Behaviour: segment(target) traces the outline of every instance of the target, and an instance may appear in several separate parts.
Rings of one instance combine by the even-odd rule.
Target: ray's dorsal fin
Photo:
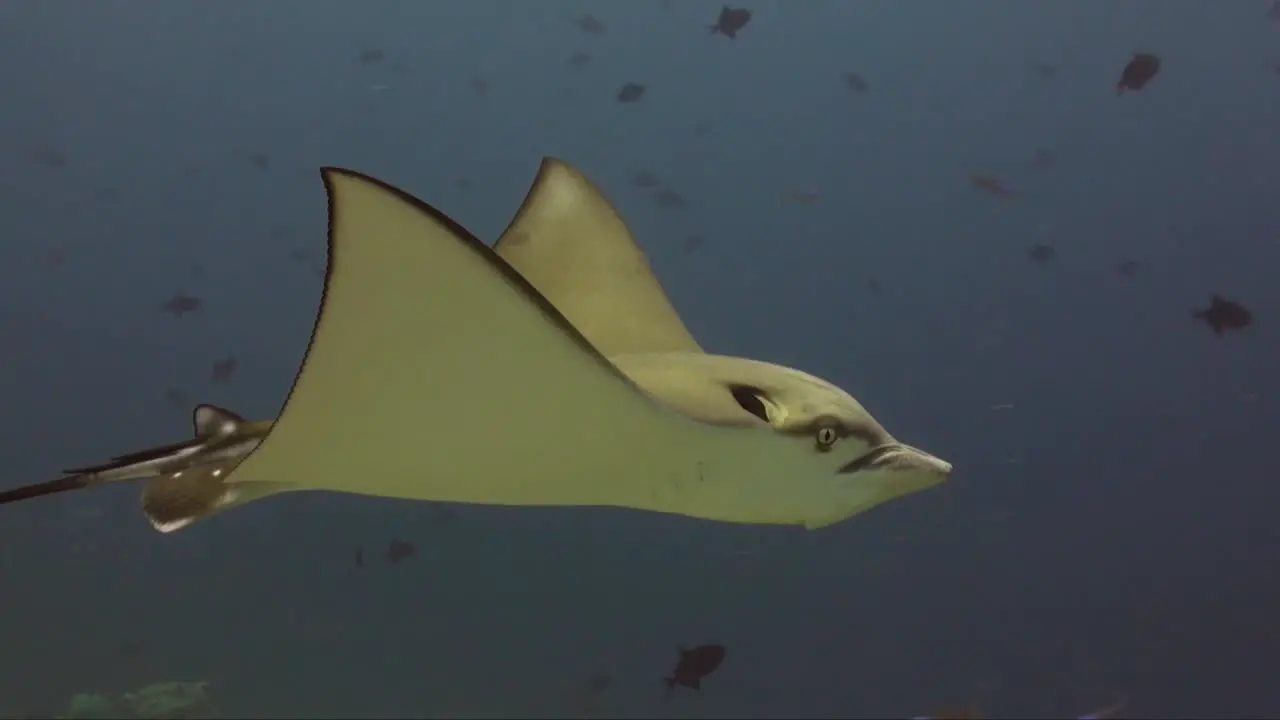
[[[493,249],[536,288],[605,356],[632,353],[702,351],[670,302],[617,210],[583,174],[564,162],[546,157],[522,206]]]
[[[211,404],[200,404],[193,409],[193,417],[194,435],[198,438],[231,433],[240,425],[246,422],[245,418],[233,412]]]

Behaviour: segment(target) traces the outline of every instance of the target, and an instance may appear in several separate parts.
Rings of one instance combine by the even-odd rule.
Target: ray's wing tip
[[[373,179],[363,173],[345,167],[337,166],[327,165],[319,167],[319,173],[323,183],[330,189],[334,181],[341,178],[371,180]]]
[[[559,170],[572,170],[573,166],[564,160],[556,156],[547,155],[543,157],[540,164],[540,173],[545,172]]]
[[[553,156],[545,156],[541,163],[533,185],[533,190],[543,186],[549,181],[554,179],[560,183],[569,183],[586,184],[598,193],[599,191],[592,181],[576,166],[560,158]]]
[[[525,201],[517,212],[516,218],[520,217],[526,207],[534,197],[544,193],[549,181],[553,178],[572,173],[572,167],[558,158],[551,156],[544,156],[539,164],[538,169],[526,195]]]

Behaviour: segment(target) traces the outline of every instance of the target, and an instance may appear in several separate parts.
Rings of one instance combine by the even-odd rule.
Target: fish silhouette
[[[1161,61],[1156,55],[1145,53],[1139,53],[1134,55],[1122,71],[1121,76],[1117,84],[1117,95],[1123,94],[1126,90],[1135,91],[1142,89],[1159,72]]]
[[[752,15],[751,11],[743,8],[731,8],[724,5],[715,24],[709,26],[711,34],[721,33],[732,39],[736,39],[737,33],[745,27],[751,19]]]
[[[1209,307],[1203,310],[1197,310],[1192,313],[1193,317],[1206,323],[1212,330],[1216,336],[1220,336],[1227,330],[1240,330],[1252,324],[1252,312],[1238,303],[1214,293]]]
[[[691,649],[680,648],[678,663],[671,675],[663,679],[666,689],[666,698],[677,685],[695,690],[700,690],[700,684],[703,679],[718,669],[726,656],[726,648],[721,645],[712,644],[698,646]]]

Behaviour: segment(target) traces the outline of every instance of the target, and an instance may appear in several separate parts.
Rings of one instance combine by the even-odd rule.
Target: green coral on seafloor
[[[177,720],[197,717],[209,708],[210,700],[208,691],[209,683],[201,682],[166,682],[149,685],[133,693],[127,693],[119,700],[128,717],[144,720]]]
[[[72,697],[66,713],[57,716],[58,720],[92,720],[116,718],[127,718],[133,720],[186,720],[199,717],[210,709],[209,682],[183,682],[179,681],[150,684],[135,692],[126,693],[114,701],[104,695],[89,693],[80,693]]]
[[[120,712],[115,703],[106,696],[92,693],[80,693],[73,696],[69,704],[66,714],[57,716],[62,719],[73,720],[84,720],[114,718],[120,717]]]

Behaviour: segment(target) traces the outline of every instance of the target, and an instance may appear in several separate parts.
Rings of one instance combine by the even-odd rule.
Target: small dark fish
[[[1045,264],[1053,261],[1056,257],[1056,250],[1053,246],[1045,244],[1036,244],[1027,249],[1027,254],[1030,259],[1040,264]]]
[[[661,183],[659,179],[653,174],[644,170],[642,170],[635,173],[632,177],[630,182],[633,186],[643,189],[655,189],[659,187]]]
[[[353,554],[353,563],[356,568],[362,568],[364,565],[364,552],[363,547],[355,547]]]
[[[162,305],[162,309],[173,314],[177,319],[181,319],[185,314],[198,310],[202,304],[202,299],[186,295],[181,292],[176,292],[167,302]]]
[[[1117,84],[1117,95],[1121,95],[1127,90],[1137,91],[1141,89],[1156,76],[1160,68],[1161,61],[1156,55],[1145,53],[1136,53],[1122,71],[1121,76]]]
[[[392,539],[388,544],[383,557],[389,562],[394,564],[412,557],[416,554],[416,547],[411,543],[397,539]]]
[[[472,91],[481,96],[486,96],[490,89],[490,84],[486,79],[477,76],[472,78],[469,83],[469,85]]]
[[[1210,306],[1206,309],[1193,311],[1193,317],[1206,323],[1213,331],[1216,336],[1221,336],[1225,330],[1240,330],[1252,324],[1252,313],[1242,305],[1214,293]]]
[[[384,52],[378,49],[368,49],[361,52],[358,56],[358,62],[361,64],[374,64],[379,63],[385,60],[385,56]]]
[[[567,62],[571,67],[578,68],[584,67],[592,63],[593,59],[592,55],[583,51],[575,51],[569,58]]]
[[[1018,194],[1010,189],[1000,180],[993,176],[985,174],[976,173],[970,175],[970,184],[974,187],[990,195],[1003,199],[1011,199],[1016,198]]]
[[[680,193],[669,188],[663,188],[656,193],[654,198],[659,207],[671,209],[687,207],[687,199]]]
[[[1137,260],[1129,259],[1125,259],[1116,264],[1116,270],[1122,277],[1130,278],[1136,276],[1141,269],[1141,265]]]
[[[720,667],[726,655],[726,648],[721,645],[702,645],[691,649],[680,648],[678,663],[671,675],[663,679],[666,689],[667,698],[677,685],[699,691],[701,681]]]
[[[630,103],[638,101],[645,93],[647,89],[645,85],[633,82],[628,82],[623,85],[618,93],[616,98],[618,102],[625,103]]]
[[[731,8],[727,6],[723,6],[715,24],[709,26],[711,34],[721,33],[732,39],[736,39],[737,33],[747,25],[752,17],[751,11],[743,8]]]
[[[1030,163],[1033,168],[1039,170],[1047,170],[1052,168],[1056,165],[1057,159],[1056,154],[1049,150],[1044,148],[1040,148],[1035,151]]]
[[[1029,65],[1032,72],[1042,78],[1049,79],[1055,78],[1058,74],[1058,70],[1055,66],[1043,61],[1031,61]]]
[[[606,33],[607,29],[605,25],[591,14],[586,14],[577,20],[576,23],[579,29],[588,34],[599,35]]]
[[[229,355],[222,359],[215,361],[212,366],[210,377],[212,383],[224,383],[230,380],[238,368],[238,360],[233,356]]]
[[[859,73],[851,71],[842,73],[842,77],[847,89],[853,93],[862,94],[869,92],[870,86],[867,80]]]
[[[882,288],[880,281],[874,277],[869,277],[867,280],[867,288],[874,294],[879,294]]]

